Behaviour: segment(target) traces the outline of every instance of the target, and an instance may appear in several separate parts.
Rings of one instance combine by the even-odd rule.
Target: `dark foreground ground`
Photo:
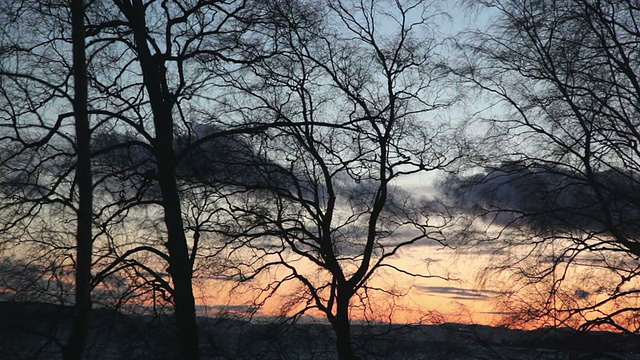
[[[474,325],[454,324],[410,326],[409,325],[354,325],[355,350],[364,359],[573,359],[640,359],[640,337],[602,332],[578,333],[567,329],[524,331]],[[332,359],[336,357],[333,346],[334,339],[330,329],[324,324],[305,323],[289,324],[273,319],[248,322],[226,318],[200,318],[202,359]],[[104,309],[97,309],[93,311],[92,330],[86,359],[121,360],[147,359],[152,360],[177,359],[172,316],[131,315]],[[72,308],[42,303],[19,302],[0,302],[0,360],[34,359],[53,360],[60,358],[60,341],[67,338]]]

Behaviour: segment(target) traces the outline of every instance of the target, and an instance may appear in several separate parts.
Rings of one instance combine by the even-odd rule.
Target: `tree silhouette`
[[[601,326],[635,332],[639,329],[629,321],[637,310],[635,285],[638,268],[638,203],[636,195],[638,186],[638,64],[638,8],[633,1],[600,1],[576,0],[563,2],[547,1],[476,1],[469,2],[489,9],[488,14],[496,16],[487,32],[471,31],[467,42],[459,44],[466,54],[456,70],[464,82],[475,86],[492,106],[490,111],[482,112],[472,122],[482,130],[477,172],[450,178],[445,187],[459,205],[478,216],[481,231],[475,233],[475,240],[497,238],[493,246],[512,255],[498,268],[514,273],[519,283],[537,292],[547,283],[546,299],[535,304],[554,311],[538,312],[562,325],[580,325],[586,328]]]
[[[227,257],[237,256],[237,265],[229,267],[228,275],[244,281],[275,276],[264,289],[266,299],[289,285],[296,289],[285,307],[299,315],[311,309],[319,310],[333,326],[339,359],[355,359],[350,327],[352,306],[367,307],[368,293],[378,290],[392,295],[392,289],[379,289],[368,285],[374,276],[385,272],[415,276],[431,276],[409,272],[393,261],[400,249],[420,242],[443,241],[441,231],[450,220],[428,204],[393,185],[397,179],[420,172],[444,169],[457,158],[457,148],[448,141],[446,127],[436,119],[437,110],[448,107],[455,100],[441,85],[446,76],[438,52],[440,43],[431,35],[434,10],[423,2],[396,2],[391,7],[373,2],[330,1],[326,4],[308,4],[305,8],[286,2],[274,4],[274,19],[283,24],[278,43],[280,53],[244,68],[228,76],[229,86],[238,89],[222,99],[232,114],[275,125],[253,140],[254,155],[245,159],[246,166],[258,169],[257,177],[230,183],[245,191],[229,204],[227,222],[217,232],[229,239]]]
[[[198,72],[201,62],[248,62],[273,50],[251,42],[252,29],[269,23],[261,6],[248,7],[244,2],[186,2],[98,1],[85,5],[84,25],[78,39],[86,40],[88,99],[82,100],[82,90],[70,91],[73,65],[68,7],[51,2],[32,5],[17,1],[3,10],[5,29],[2,36],[3,151],[2,155],[3,235],[10,254],[59,265],[52,267],[59,276],[79,275],[78,305],[87,308],[89,287],[98,287],[110,275],[123,271],[138,285],[148,286],[175,305],[184,358],[197,358],[198,343],[192,282],[197,243],[188,244],[181,205],[181,184],[175,174],[182,155],[177,153],[174,135],[191,136],[195,123],[213,118],[210,106],[195,105],[186,110],[188,100],[214,88],[217,72]],[[65,102],[72,104],[88,103],[91,124],[75,136],[68,131],[74,112],[59,112]],[[69,254],[74,247],[65,239],[71,236],[62,224],[71,221],[69,210],[82,214],[83,229],[77,259]],[[95,277],[90,280],[91,252],[89,245],[99,239],[100,246],[94,250]],[[91,189],[101,194],[93,205],[77,198],[85,199]],[[93,176],[82,170],[90,167],[89,158],[94,162]],[[77,154],[81,160],[76,177],[74,158]],[[269,39],[269,29],[266,25],[260,39]],[[152,230],[143,236],[135,231]],[[114,159],[127,166],[114,166]],[[200,140],[222,136],[217,133]],[[75,268],[73,273],[66,270],[66,265]],[[143,151],[151,157],[137,156]],[[221,133],[227,127],[220,122]]]

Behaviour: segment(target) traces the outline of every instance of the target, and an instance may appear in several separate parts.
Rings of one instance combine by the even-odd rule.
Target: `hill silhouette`
[[[354,325],[355,351],[368,359],[614,359],[640,359],[639,336],[607,332],[579,332],[565,328],[527,331],[478,325],[446,323],[439,325],[408,325],[398,324]],[[301,322],[293,324],[282,319],[266,318],[248,320],[226,317],[199,317],[202,336],[200,347],[204,359],[330,359],[336,357],[332,330],[325,323]],[[175,319],[170,314],[158,315],[138,315],[98,307],[92,311],[91,330],[86,359],[122,360],[148,359],[159,360],[178,359],[176,339],[172,336]],[[0,302],[0,359],[60,359],[60,347],[68,335],[73,307],[35,302]]]

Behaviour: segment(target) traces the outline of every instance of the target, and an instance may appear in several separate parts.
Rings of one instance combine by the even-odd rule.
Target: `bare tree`
[[[537,313],[555,325],[580,325],[585,329],[601,326],[634,332],[640,328],[632,320],[637,312],[638,236],[638,140],[638,117],[640,90],[638,79],[639,9],[634,1],[607,1],[573,0],[569,1],[471,1],[485,9],[494,20],[486,32],[470,31],[466,42],[459,44],[466,54],[456,70],[465,83],[474,85],[491,105],[489,111],[479,113],[472,123],[482,130],[477,170],[452,178],[446,187],[459,205],[479,216],[474,240],[498,240],[490,246],[510,254],[498,269],[514,273],[526,294],[528,288],[545,296]]]
[[[98,276],[98,280],[120,270],[128,269],[149,278],[148,283],[161,291],[174,304],[183,358],[194,359],[198,357],[198,344],[193,279],[200,244],[198,226],[191,228],[184,223],[188,213],[182,208],[186,195],[199,172],[211,173],[214,169],[195,169],[184,164],[195,148],[230,134],[259,131],[257,127],[235,119],[229,120],[215,111],[219,77],[238,66],[272,54],[276,49],[271,45],[274,28],[266,9],[260,2],[232,1],[228,2],[206,1],[189,2],[177,1],[123,1],[101,2],[94,7],[94,22],[88,24],[88,32],[93,38],[90,44],[96,49],[91,76],[92,85],[105,97],[94,104],[95,112],[104,116],[111,129],[103,134],[103,143],[93,151],[106,171],[103,182],[113,197],[119,199],[111,210],[110,219],[121,218],[125,221],[134,212],[153,213],[159,209],[163,220],[161,225],[145,215],[143,221],[153,226],[149,241],[115,250],[106,256],[114,259]],[[152,255],[156,261],[140,261],[140,256]],[[209,71],[201,66],[203,61],[214,65]],[[199,131],[201,125],[210,131],[205,134]],[[114,166],[114,159],[123,162]],[[194,236],[188,239],[190,230]]]
[[[86,60],[84,20],[85,14],[85,4],[83,0],[72,0],[71,5],[73,68],[74,88],[73,106],[75,122],[75,149],[77,156],[74,182],[77,182],[78,193],[75,281],[75,312],[70,337],[63,351],[65,360],[80,360],[83,356],[89,330],[89,320],[92,304],[91,300],[92,284],[92,271],[93,239],[92,233],[93,221],[93,181],[91,165],[91,130],[88,112],[88,85]]]
[[[226,180],[248,191],[229,199],[227,222],[216,231],[229,238],[225,254],[230,258],[237,256],[238,265],[229,268],[227,274],[242,281],[269,278],[260,304],[281,289],[293,288],[294,293],[283,307],[294,317],[316,308],[329,321],[335,334],[338,358],[355,359],[350,329],[351,311],[369,307],[370,292],[381,291],[393,296],[393,290],[369,286],[376,274],[394,274],[430,277],[429,273],[414,273],[393,261],[401,249],[421,242],[444,241],[440,230],[449,223],[447,217],[438,215],[421,199],[393,184],[397,179],[421,172],[445,169],[456,157],[456,147],[448,139],[445,124],[437,120],[438,110],[448,107],[454,100],[443,83],[445,74],[433,25],[438,12],[424,1],[372,2],[331,1],[325,4],[285,2],[273,3],[274,20],[282,23],[277,56],[244,67],[226,78],[235,90],[223,99],[231,114],[274,125],[262,135],[254,137],[251,150],[244,161],[245,167],[258,169],[256,176]]]
[[[3,25],[0,70],[2,114],[0,123],[2,150],[0,157],[0,210],[2,214],[1,251],[3,263],[2,276],[3,293],[9,299],[50,302],[73,306],[69,339],[67,333],[54,330],[43,335],[55,343],[65,358],[82,358],[89,331],[89,319],[94,288],[100,286],[99,303],[103,306],[116,306],[136,296],[123,286],[111,287],[117,281],[95,282],[91,273],[104,265],[104,257],[93,264],[94,242],[99,241],[101,252],[109,242],[102,231],[93,232],[102,211],[109,208],[102,200],[94,213],[93,192],[99,184],[94,183],[91,162],[93,132],[101,130],[100,121],[90,122],[89,102],[94,101],[97,95],[88,89],[84,25],[86,4],[79,2],[69,3],[47,2],[14,2],[0,11]],[[66,316],[56,316],[63,321]]]
[[[132,274],[150,276],[139,285],[150,285],[175,304],[184,358],[197,358],[198,344],[191,278],[197,243],[188,249],[175,170],[174,133],[193,131],[191,124],[199,119],[187,119],[183,106],[177,111],[175,105],[211,85],[212,74],[199,74],[189,62],[200,62],[202,57],[217,61],[236,51],[240,62],[249,57],[252,45],[240,49],[240,40],[248,26],[239,14],[246,8],[244,3],[197,2],[193,4],[149,2],[99,2],[90,5],[74,4],[72,17],[68,5],[55,2],[24,3],[16,2],[3,10],[2,57],[2,176],[3,246],[7,254],[27,258],[29,262],[41,262],[63,283],[77,276],[77,306],[85,310],[91,308],[90,291],[115,272],[128,271]],[[156,205],[162,207],[169,241],[132,242],[130,228],[138,220],[132,211],[137,207],[152,207]],[[88,318],[85,311],[78,311],[76,321],[78,328],[64,352],[73,357],[80,356]],[[66,230],[64,224],[77,223],[72,214],[77,214],[78,247],[67,240],[75,236]],[[91,279],[92,243],[99,238],[102,242],[93,263],[97,274]],[[119,159],[129,167],[116,166],[103,160],[125,154]],[[153,215],[142,218],[145,226],[159,227]],[[93,210],[90,192],[96,189],[100,191],[99,201]],[[160,49],[154,37],[166,35],[166,48]],[[60,112],[65,105],[74,105],[74,112]],[[74,114],[77,133],[69,131]],[[92,177],[91,157],[98,166]],[[140,151],[145,151],[152,156],[140,159]],[[167,265],[173,284],[164,275]],[[149,260],[143,252],[156,256],[158,260]],[[89,114],[96,120],[90,127],[87,118]],[[113,134],[111,141],[103,141],[105,134]],[[83,59],[85,35],[87,59]],[[144,25],[147,21],[155,23],[156,27]],[[78,256],[70,254],[76,248]]]
[[[64,341],[63,352],[65,359],[81,359],[84,351],[91,307],[91,290],[92,222],[93,218],[92,203],[93,186],[91,173],[90,128],[87,107],[87,86],[84,25],[84,2],[75,0],[71,6],[46,2],[38,6],[17,2],[3,10],[3,18],[6,22],[2,39],[3,55],[0,70],[3,86],[3,137],[4,153],[2,157],[3,172],[3,213],[9,217],[3,220],[3,232],[6,237],[18,237],[8,243],[8,248],[18,248],[18,244],[28,240],[30,231],[35,231],[33,216],[40,216],[45,205],[55,203],[65,210],[71,210],[76,217],[73,222],[76,228],[75,243],[59,253],[55,245],[45,246],[44,256],[49,257],[48,251],[55,257],[69,255],[74,263],[75,286],[74,318],[69,339]],[[73,106],[73,111],[59,114],[57,121],[48,121],[49,113],[56,111],[50,107],[66,104]],[[54,25],[43,32],[26,28],[39,21]],[[66,133],[63,126],[67,118],[75,118],[73,133]],[[57,153],[47,150],[68,143],[73,151]],[[52,264],[70,264],[68,259],[57,259]],[[73,75],[73,93],[67,88]],[[55,266],[54,274],[64,275]],[[40,237],[36,241],[47,243],[46,239]],[[19,39],[25,35],[32,35],[26,39]],[[71,249],[75,249],[75,256],[70,254]],[[69,195],[61,195],[65,191],[69,191]],[[57,65],[48,62],[57,61]]]

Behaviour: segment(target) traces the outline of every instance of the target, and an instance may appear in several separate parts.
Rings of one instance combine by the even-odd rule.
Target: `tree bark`
[[[87,103],[88,92],[85,47],[84,14],[84,0],[71,0],[74,92],[73,106],[75,118],[76,146],[77,157],[76,174],[76,181],[78,188],[77,230],[76,239],[75,305],[70,337],[63,349],[63,356],[65,360],[80,360],[83,356],[89,330],[89,319],[92,305],[91,296],[91,269],[93,240],[92,235],[93,199],[90,140],[91,134],[88,116]]]

